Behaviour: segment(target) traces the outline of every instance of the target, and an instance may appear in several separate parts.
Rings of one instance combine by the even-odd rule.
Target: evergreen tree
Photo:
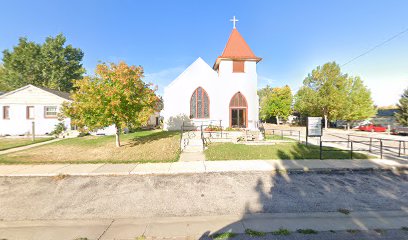
[[[408,88],[406,89],[405,89],[403,94],[402,94],[398,104],[397,103],[398,110],[399,111],[395,114],[397,122],[404,126],[408,126]]]

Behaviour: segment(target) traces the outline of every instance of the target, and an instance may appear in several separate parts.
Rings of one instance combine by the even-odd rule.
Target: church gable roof
[[[227,43],[221,56],[218,57],[214,65],[214,69],[217,69],[220,61],[222,59],[244,60],[253,60],[258,62],[262,59],[258,57],[253,53],[253,52],[242,36],[238,31],[235,27],[231,33]]]
[[[216,78],[217,76],[216,72],[200,57],[199,57],[188,67],[174,80],[167,86],[165,90],[172,87],[175,84],[183,79],[188,79],[190,82],[191,80],[190,78],[189,80],[190,74],[193,80],[194,76],[201,75],[211,75]]]

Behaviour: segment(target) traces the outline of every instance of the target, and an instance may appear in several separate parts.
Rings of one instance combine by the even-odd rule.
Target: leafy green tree
[[[397,103],[398,110],[399,111],[395,114],[397,122],[404,126],[408,126],[408,88],[406,89],[405,89],[403,94],[402,94],[398,104]]]
[[[12,90],[12,88],[8,86],[9,85],[5,82],[3,77],[2,77],[4,74],[4,68],[1,64],[0,67],[0,92],[4,92]]]
[[[334,62],[330,62],[320,66],[319,66],[310,73],[303,81],[303,85],[296,95],[295,97],[296,101],[294,109],[304,115],[315,115],[324,117],[325,123],[325,128],[327,128],[329,119],[334,120],[340,119],[343,110],[347,104],[347,86],[348,76],[341,73],[339,65]]]
[[[295,110],[305,116],[321,116],[321,109],[319,105],[318,104],[318,99],[319,97],[317,92],[306,86],[302,86],[295,95],[294,98],[294,110]]]
[[[14,89],[30,84],[38,86],[42,86],[62,91],[70,91],[73,85],[72,80],[81,78],[85,71],[81,63],[84,55],[82,51],[69,45],[65,45],[66,39],[61,33],[55,37],[47,37],[44,44],[38,44],[27,40],[27,38],[20,38],[18,45],[13,47],[13,50],[7,50],[3,51],[3,60],[4,72],[0,77],[0,81],[8,87]]]
[[[2,81],[8,87],[13,89],[21,87],[30,84],[41,86],[45,86],[42,83],[43,81],[41,69],[41,46],[33,42],[29,42],[26,38],[20,38],[18,45],[14,47],[12,51],[6,50],[3,51],[3,64],[4,70],[2,76],[1,74]]]
[[[275,116],[278,124],[279,124],[279,118],[287,119],[290,114],[291,114],[292,110],[291,108],[293,99],[292,94],[290,87],[287,85],[281,88],[272,88],[267,86],[263,89],[259,90],[260,100],[260,107],[261,105],[260,113],[261,119],[265,120]]]
[[[95,76],[91,77],[87,76],[74,82],[75,91],[71,96],[74,101],[70,103],[64,102],[62,111],[64,116],[71,118],[71,122],[83,130],[87,130],[92,131],[114,125],[116,128],[116,146],[120,148],[120,136],[121,130],[127,127],[133,128],[146,124],[149,118],[160,106],[160,99],[155,93],[156,89],[152,89],[150,84],[143,83],[143,67],[129,66],[122,61],[118,64],[111,63],[107,64],[103,63],[98,65],[95,71]]]
[[[295,96],[295,100],[294,109],[303,115],[308,116],[320,116],[325,118],[325,128],[327,128],[329,120],[348,120],[348,127],[351,121],[362,120],[372,116],[376,113],[371,96],[371,91],[367,89],[360,77],[352,77],[342,73],[339,65],[334,62],[330,62],[320,66],[313,70],[305,79],[302,86]]]
[[[360,77],[356,77],[354,78],[350,77],[349,79],[347,88],[348,88],[347,104],[343,111],[342,115],[342,119],[347,121],[347,128],[350,129],[350,123],[354,121],[366,119],[376,114],[376,110],[374,106],[370,91],[363,83]]]

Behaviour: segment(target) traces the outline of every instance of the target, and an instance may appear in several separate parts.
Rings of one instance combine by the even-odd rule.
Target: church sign
[[[308,117],[307,120],[307,136],[310,137],[321,137],[322,135],[322,117]]]

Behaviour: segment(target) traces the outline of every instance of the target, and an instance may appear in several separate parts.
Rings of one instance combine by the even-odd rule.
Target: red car
[[[376,125],[371,124],[367,125],[359,126],[359,128],[357,128],[361,131],[378,132],[386,132],[387,130],[387,128],[383,126],[379,125]]]

